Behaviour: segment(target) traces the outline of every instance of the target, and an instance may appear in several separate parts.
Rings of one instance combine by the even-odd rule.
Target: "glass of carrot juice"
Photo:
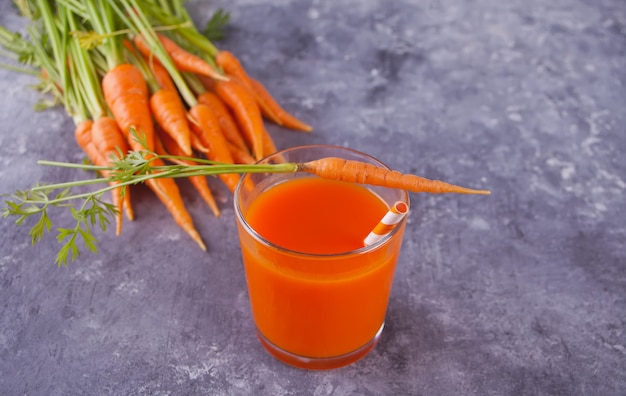
[[[294,366],[311,369],[331,369],[349,364],[363,357],[376,345],[383,328],[397,260],[401,248],[405,219],[387,236],[375,243],[365,247],[363,241],[396,201],[409,203],[409,194],[403,190],[361,185],[325,179],[303,173],[251,173],[243,177],[235,192],[234,202],[242,254],[252,314],[260,343],[276,358]],[[265,158],[261,163],[304,162],[326,157],[338,157],[386,166],[371,156],[346,148],[322,145],[290,148]]]

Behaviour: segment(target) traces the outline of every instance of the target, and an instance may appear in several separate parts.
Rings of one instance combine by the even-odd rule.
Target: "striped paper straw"
[[[390,233],[395,227],[404,217],[408,212],[408,205],[401,201],[397,201],[389,210],[381,220],[364,240],[364,245],[368,246],[378,241]]]

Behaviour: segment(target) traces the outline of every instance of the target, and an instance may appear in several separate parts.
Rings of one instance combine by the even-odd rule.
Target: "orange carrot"
[[[259,108],[254,98],[248,90],[240,83],[235,78],[228,81],[218,81],[215,86],[217,94],[233,112],[238,122],[244,137],[254,156],[257,160],[263,157],[263,133],[264,128],[262,116]]]
[[[329,157],[304,163],[298,165],[298,170],[314,174],[326,178],[349,182],[382,186],[390,188],[395,188],[404,189],[415,193],[424,192],[436,194],[445,193],[470,194],[477,194],[486,195],[490,194],[490,190],[478,190],[461,187],[437,180],[432,180],[409,174],[403,174],[397,171],[389,170],[370,164],[333,157]]]
[[[97,150],[94,144],[91,137],[91,130],[93,126],[93,120],[85,120],[77,125],[75,129],[75,139],[79,146],[85,153],[91,162],[96,165],[102,166],[103,160],[102,156]]]
[[[103,166],[107,166],[108,162],[106,158],[98,148],[98,144],[94,143],[93,132],[94,128],[101,128],[97,121],[95,124],[92,120],[87,120],[80,123],[75,129],[75,140],[94,165]],[[120,236],[122,225],[122,208],[124,203],[122,199],[121,190],[119,188],[112,191],[113,203],[117,209],[116,220],[116,234]],[[108,177],[110,172],[103,170],[100,172],[103,177]],[[98,138],[102,141],[101,133]],[[110,185],[114,185],[117,183],[111,182]],[[126,195],[130,198],[129,194]],[[132,220],[131,216],[128,217]]]
[[[277,151],[277,149],[272,137],[271,136],[265,127],[263,130],[263,150],[264,156],[267,156],[273,154]]]
[[[168,89],[161,89],[150,96],[150,107],[153,115],[163,130],[174,139],[186,156],[191,156],[192,152],[190,140],[190,131],[186,115],[186,110],[182,101],[177,91]]]
[[[86,120],[77,125],[74,131],[74,137],[80,148],[82,148],[89,159],[94,165],[103,166],[107,166],[105,158],[98,149],[93,141],[92,132],[95,123],[91,120]],[[123,203],[118,192],[118,188],[112,191],[113,203],[117,211],[115,215],[116,230],[115,231],[116,235],[120,235],[122,231],[122,207]],[[109,172],[103,170],[99,173],[104,177],[109,177]],[[113,185],[113,183],[109,183],[109,185]]]
[[[145,182],[157,196],[170,212],[176,223],[199,245],[202,250],[206,250],[206,247],[194,226],[192,219],[183,202],[178,186],[172,178],[157,178],[155,179],[149,179]],[[162,159],[153,159],[153,166],[164,166]]]
[[[206,89],[210,91],[215,91],[215,87],[216,81],[213,79],[206,77],[202,75],[196,74],[196,75],[198,79],[204,87]]]
[[[206,176],[189,176],[189,180],[212,211],[215,216],[219,216],[220,212],[216,202],[210,189],[207,181]],[[183,151],[171,137],[165,133],[158,133],[161,131],[157,131],[157,140],[156,138],[157,153],[162,155],[165,154],[169,154],[177,156],[184,156]],[[193,166],[198,164],[196,162],[189,160],[175,159],[171,159],[171,161],[181,165],[189,165]]]
[[[177,183],[171,178],[159,178],[157,179],[150,179],[145,182],[148,186],[157,196],[170,212],[177,224],[200,246],[202,250],[207,250],[199,234],[195,228],[191,217],[184,204]],[[154,138],[155,146],[154,150],[158,155],[167,155],[168,153],[160,138],[168,136],[164,133],[157,133]],[[160,159],[152,159],[153,166],[163,166],[164,162]],[[172,159],[172,163],[185,164],[181,161]]]
[[[181,48],[177,43],[161,34],[157,34],[158,38],[166,51],[167,51],[177,69],[181,71],[187,71],[213,78],[219,80],[226,80],[227,78],[220,74],[205,60]],[[152,56],[152,52],[141,35],[136,35],[134,39],[135,44],[141,53],[145,56]]]
[[[247,149],[242,149],[236,146],[232,142],[228,141],[226,142],[234,162],[240,164],[252,164],[256,162],[256,161],[252,156]]]
[[[107,116],[103,116],[96,120],[93,125],[91,134],[93,143],[100,154],[102,155],[105,162],[104,165],[111,165],[115,158],[119,158],[128,152],[128,145],[115,120]],[[113,191],[113,201],[118,209],[117,220],[118,229],[117,234],[121,234],[121,226],[122,222],[121,215],[121,209],[124,208],[127,216],[131,221],[134,217],[134,213],[131,205],[129,187],[122,188],[118,188]],[[112,185],[118,184],[118,182],[113,182]]]
[[[220,126],[225,138],[234,145],[243,150],[248,150],[247,145],[242,136],[235,120],[224,102],[213,91],[206,91],[198,96],[198,102],[206,105],[211,108],[211,109],[217,117]]]
[[[127,153],[128,149],[128,145],[114,118],[103,116],[94,122],[92,130],[92,140],[99,152],[104,156],[108,163],[112,163],[110,156],[113,155],[118,158]]]
[[[201,140],[209,149],[207,156],[211,160],[230,164],[235,163],[228,148],[226,140],[222,134],[217,118],[208,106],[202,104],[198,104],[190,109],[189,113],[193,120],[191,127],[197,133]],[[240,178],[238,174],[222,174],[218,176],[227,186],[233,192]]]
[[[214,216],[219,217],[221,214],[214,197],[209,187],[207,179],[205,176],[192,176],[188,178],[192,184],[198,192],[202,198],[209,207],[214,215]],[[189,165],[193,165],[195,163],[189,163]]]
[[[296,118],[296,117],[286,111],[272,96],[262,83],[255,79],[251,78],[250,83],[251,87],[257,98],[260,98],[272,111],[275,116],[280,121],[279,125],[288,128],[307,132],[311,132],[313,128],[309,125]],[[263,111],[264,107],[261,108]]]
[[[149,150],[154,150],[154,128],[150,112],[148,87],[142,73],[134,66],[130,64],[120,64],[106,73],[102,80],[102,88],[106,102],[110,109],[119,127],[133,150],[144,150],[145,148],[130,135],[131,127],[135,128],[140,137],[144,137]]]
[[[206,154],[209,152],[209,148],[204,145],[200,138],[194,131],[191,127],[190,129],[190,139],[191,147],[197,151],[201,153]]]
[[[129,39],[125,39],[122,41],[125,48],[135,56],[143,58],[143,59],[148,66],[158,86],[162,89],[167,89],[176,90],[176,87],[171,77],[165,67],[161,63],[158,59],[151,55],[138,54],[137,49]]]
[[[156,129],[155,140],[155,148],[154,152],[159,155],[163,155],[162,156],[170,154],[166,148],[163,142],[163,136],[167,136],[166,135],[162,130],[162,129],[157,127]],[[181,165],[184,164],[176,159],[166,159],[169,161]]]
[[[176,91],[176,85],[165,68],[158,59],[152,58],[144,57],[150,69],[161,89],[171,89],[172,91]]]
[[[123,46],[130,52],[134,54],[136,53],[136,48],[134,47],[132,42],[128,39],[123,39],[122,42]]]
[[[151,94],[149,99],[150,109],[158,124],[171,136],[176,140],[187,156],[191,156],[190,132],[186,117],[186,109],[174,83],[171,77],[159,60],[151,56],[144,56],[137,54],[136,47],[128,40],[124,40],[124,44],[137,58],[143,58],[144,62],[143,68],[137,70],[145,73],[144,78]]]
[[[156,58],[143,56],[149,66],[156,80],[158,85],[163,89],[168,89],[176,91],[176,87],[171,77],[163,65]]]
[[[282,122],[272,107],[267,104],[265,100],[268,96],[262,97],[256,94],[251,83],[251,79],[237,57],[232,52],[223,50],[218,52],[215,58],[216,64],[222,68],[226,74],[237,78],[254,96],[263,114],[264,114],[278,125],[282,125]]]
[[[143,135],[149,150],[154,151],[154,127],[151,116],[148,95],[148,88],[143,76],[135,66],[128,64],[121,64],[108,71],[103,78],[102,85],[105,99],[119,126],[133,150],[145,150],[140,142],[129,136],[131,127],[135,127],[140,137]],[[148,179],[146,183],[158,197],[170,212],[178,225],[204,250],[207,250],[200,236],[193,226],[193,222],[182,200],[178,187],[172,178],[159,178],[157,179]],[[163,165],[163,160],[157,159],[153,163],[154,167]]]

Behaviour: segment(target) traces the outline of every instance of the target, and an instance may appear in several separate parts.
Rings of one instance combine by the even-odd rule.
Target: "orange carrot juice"
[[[363,240],[385,214],[388,209],[383,201],[363,186],[318,178],[307,177],[295,179],[277,185],[260,195],[252,202],[245,215],[249,225],[270,242],[287,249],[304,253],[317,254],[332,254],[349,252],[364,247]]]
[[[369,189],[359,185],[310,177],[277,176],[278,181],[256,194],[241,209],[242,218],[238,223],[244,264],[252,312],[261,343],[275,356],[288,363],[305,368],[331,368],[347,364],[363,356],[374,347],[383,326],[396,263],[400,248],[404,223],[388,238],[370,247],[364,247],[363,240],[388,210],[389,204]]]

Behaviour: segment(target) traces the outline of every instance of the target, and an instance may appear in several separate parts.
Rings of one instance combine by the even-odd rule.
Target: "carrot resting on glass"
[[[406,190],[417,193],[423,192],[435,194],[448,193],[490,195],[490,190],[479,190],[471,189],[454,185],[438,180],[432,180],[410,174],[403,174],[394,170],[390,170],[371,164],[334,157],[329,157],[300,164],[297,167],[299,171],[311,173],[321,177],[342,181],[349,182],[382,186],[390,188],[397,188]]]

